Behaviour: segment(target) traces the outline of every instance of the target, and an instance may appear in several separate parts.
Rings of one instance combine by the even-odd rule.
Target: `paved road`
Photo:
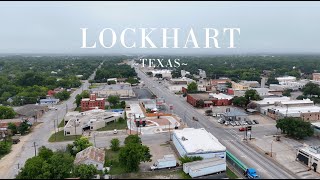
[[[233,136],[235,135],[211,122],[203,115],[198,112],[189,104],[182,98],[177,96],[170,92],[164,87],[160,85],[156,82],[147,77],[139,68],[135,68],[137,73],[141,80],[145,82],[146,86],[150,88],[158,97],[164,97],[167,103],[173,104],[174,108],[174,111],[178,116],[183,117],[184,121],[189,127],[204,128],[218,138],[222,144],[226,146],[228,150],[236,156],[248,166],[256,168],[258,172],[262,178],[279,179],[288,179],[299,178],[292,173],[288,170],[282,168],[277,164],[263,155],[257,152],[249,146],[247,146],[245,142]],[[192,120],[193,115],[199,118],[199,122],[193,121]]]
[[[54,122],[58,124],[61,122],[67,111],[71,109],[73,110],[76,106],[75,102],[74,104],[76,94],[81,94],[82,90],[87,90],[89,86],[88,80],[94,79],[95,72],[88,78],[90,79],[83,81],[82,86],[72,93],[69,99],[61,104],[56,106],[59,110],[50,110],[42,117],[38,119],[38,122],[44,122],[35,127],[33,132],[21,138],[21,142],[15,145],[14,144],[10,153],[0,160],[0,179],[13,179],[18,172],[18,163],[20,168],[24,166],[25,161],[29,158],[35,155],[35,151],[34,144],[36,145],[36,152],[39,147],[44,146],[54,150],[60,149],[64,149],[68,142],[54,143],[49,143],[48,140],[52,133],[54,133]],[[102,67],[100,65],[98,68]]]

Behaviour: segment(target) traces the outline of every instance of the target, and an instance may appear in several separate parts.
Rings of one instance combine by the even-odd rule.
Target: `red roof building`
[[[56,92],[52,90],[49,90],[47,94],[47,95],[52,97],[52,95],[53,97],[55,93],[56,95]]]
[[[95,94],[90,94],[90,98],[83,98],[81,101],[81,111],[84,111],[91,110],[96,108],[101,109],[105,109],[105,99],[103,98],[97,98],[97,95]]]

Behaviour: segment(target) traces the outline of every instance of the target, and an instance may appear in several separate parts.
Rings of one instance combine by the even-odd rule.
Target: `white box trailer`
[[[203,176],[220,172],[222,172],[226,171],[226,163],[225,159],[217,158],[210,158],[204,160],[191,162],[189,163],[184,163],[183,166],[183,171],[187,174],[189,174],[192,178],[197,177]]]
[[[176,167],[177,163],[175,156],[172,154],[168,155],[165,155],[164,158],[160,159],[158,159],[151,167],[150,166],[151,170],[160,169],[167,168]]]

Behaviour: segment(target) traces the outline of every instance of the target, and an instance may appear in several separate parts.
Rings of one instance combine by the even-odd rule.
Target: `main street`
[[[285,168],[282,167],[275,162],[269,159],[263,155],[251,148],[246,143],[239,139],[234,137],[234,135],[222,128],[217,126],[213,123],[208,120],[205,116],[194,109],[191,105],[186,102],[184,98],[179,97],[174,94],[170,92],[163,86],[157,82],[154,81],[150,78],[143,72],[139,68],[135,67],[136,71],[138,75],[145,84],[153,93],[159,97],[165,98],[167,104],[173,104],[174,112],[183,119],[183,120],[189,127],[204,128],[218,138],[221,143],[226,146],[228,150],[249,167],[256,168],[258,172],[262,178],[279,179],[289,179],[298,178],[297,176]],[[191,117],[197,117],[199,121],[193,121]]]
[[[54,128],[62,121],[67,111],[72,109],[72,110],[76,107],[75,100],[75,96],[83,91],[88,89],[89,85],[89,81],[95,77],[96,69],[88,80],[83,81],[82,86],[73,92],[68,100],[63,102],[59,105],[56,104],[57,110],[50,110],[44,114],[44,116],[38,119],[38,122],[42,122],[41,124],[37,125],[31,133],[25,136],[22,136],[19,143],[12,146],[12,151],[7,155],[0,160],[0,179],[13,179],[18,172],[18,167],[20,168],[24,166],[26,160],[34,156],[37,152],[39,147],[44,146],[54,150],[60,149],[64,149],[69,142],[53,143],[48,142],[49,137],[55,132]],[[98,68],[102,67],[100,65]],[[56,123],[56,125],[53,124]]]

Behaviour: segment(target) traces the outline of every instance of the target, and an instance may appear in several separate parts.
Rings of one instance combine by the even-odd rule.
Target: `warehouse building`
[[[221,144],[218,139],[208,132],[203,128],[198,129],[190,128],[185,128],[181,130],[174,130],[173,137],[172,136],[173,142],[173,143],[178,152],[181,157],[186,156],[199,156],[205,159],[217,157],[225,160],[226,158],[226,147]]]

